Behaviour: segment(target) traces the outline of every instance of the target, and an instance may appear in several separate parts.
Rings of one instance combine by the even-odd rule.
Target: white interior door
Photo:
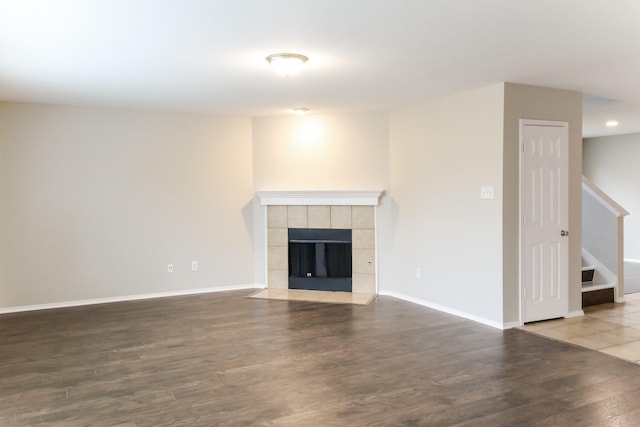
[[[548,122],[528,120],[520,120],[521,155],[520,170],[521,238],[521,258],[522,316],[523,322],[527,322],[562,317],[568,313],[568,128],[567,122]]]

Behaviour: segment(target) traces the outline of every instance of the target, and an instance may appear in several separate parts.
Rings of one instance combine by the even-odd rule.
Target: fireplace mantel
[[[384,191],[383,190],[335,191],[326,191],[322,190],[312,191],[301,190],[289,191],[275,190],[277,191],[256,191],[255,194],[260,200],[261,204],[266,206],[273,205],[277,205],[300,206],[305,205],[309,206],[324,205],[341,205],[364,206],[377,206],[380,198]]]

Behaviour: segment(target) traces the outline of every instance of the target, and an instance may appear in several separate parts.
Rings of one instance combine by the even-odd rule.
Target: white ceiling
[[[80,105],[97,105],[257,116],[283,114],[291,107],[305,107],[321,113],[368,110],[389,110],[422,102],[429,99],[504,81],[576,90],[588,95],[584,115],[584,136],[640,132],[640,0],[0,0],[0,100]],[[287,78],[276,76],[263,59],[270,53],[299,52],[311,58],[300,75]],[[617,119],[621,126],[612,130],[603,126],[607,119]]]

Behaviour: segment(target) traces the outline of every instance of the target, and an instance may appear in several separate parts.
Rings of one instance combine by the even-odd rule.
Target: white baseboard
[[[516,322],[504,324],[488,319],[438,304],[423,300],[414,298],[406,295],[391,291],[380,291],[379,295],[389,296],[410,302],[453,315],[480,323],[502,330],[508,329],[517,326],[521,326]]]
[[[567,318],[571,318],[584,316],[584,311],[582,310],[577,310],[575,311],[569,312],[568,314],[563,317]]]
[[[508,322],[504,323],[502,329],[505,330],[514,328],[519,327],[524,325],[521,322],[517,321],[514,322]]]
[[[130,301],[191,295],[218,292],[239,290],[264,288],[264,285],[256,284],[242,284],[240,285],[235,285],[215,287],[154,293],[100,298],[41,304],[0,308],[0,314],[14,313],[41,310],[73,307],[118,302]]]

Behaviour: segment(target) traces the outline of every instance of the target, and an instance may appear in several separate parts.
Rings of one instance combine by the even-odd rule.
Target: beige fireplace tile
[[[353,229],[352,232],[352,248],[375,249],[375,231],[366,229]]]
[[[352,206],[352,229],[374,229],[375,227],[374,206]]]
[[[282,270],[270,269],[268,272],[268,289],[288,289],[288,270]]]
[[[268,247],[288,247],[288,228],[268,228]]]
[[[268,247],[268,270],[288,270],[288,247]]]
[[[331,229],[352,229],[352,217],[351,206],[331,206],[331,213],[330,211],[331,219]]]
[[[279,300],[294,301],[306,301],[327,303],[350,304],[367,305],[377,296],[373,294],[346,292],[328,292],[322,291],[300,290],[278,289],[268,288],[253,293],[247,297],[250,298]]]
[[[331,211],[330,206],[308,206],[308,228],[331,228]]]
[[[352,274],[352,292],[357,293],[361,293],[374,294],[376,290],[375,287],[375,274]]]
[[[269,228],[287,228],[287,206],[279,206],[273,205],[267,207],[267,222]]]
[[[308,228],[308,211],[307,206],[288,206],[288,228]]]
[[[354,248],[352,251],[352,270],[353,274],[363,273],[368,274],[375,274],[375,249],[362,249]]]

